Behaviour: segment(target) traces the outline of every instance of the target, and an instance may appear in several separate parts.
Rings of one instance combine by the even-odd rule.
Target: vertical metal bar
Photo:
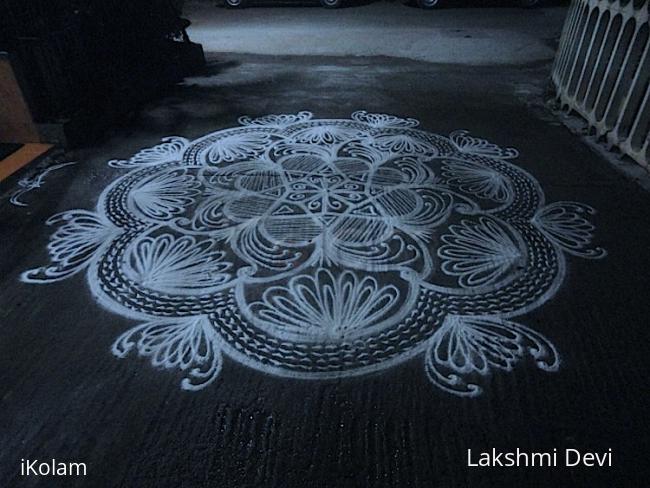
[[[620,0],[613,1],[593,0],[573,0],[565,21],[557,54],[552,67],[552,77],[558,97],[562,102],[582,115],[591,126],[597,128],[600,134],[606,134],[609,142],[620,147],[623,151],[640,163],[647,166],[650,152],[650,84],[648,77],[648,63],[650,55],[650,34],[646,35],[648,29],[650,0],[622,5]]]
[[[567,15],[560,39],[560,43],[558,48],[558,52],[553,65],[552,72],[557,75],[561,71],[568,54],[568,41],[571,37],[581,11],[581,5],[580,1],[573,1],[570,6],[570,10]]]
[[[607,42],[611,30],[614,23],[615,15],[610,15],[607,27],[602,40],[596,60],[595,60],[593,68],[583,100],[584,103],[588,99],[590,93],[594,87],[593,86],[594,80],[598,70]]]
[[[621,104],[620,113],[618,116],[616,124],[617,136],[619,135],[618,132],[621,123],[630,103],[633,102],[632,95],[639,81],[646,56],[647,57],[650,46],[650,42],[646,41],[645,49],[639,60],[638,66],[631,83],[630,82],[630,87],[625,96],[625,100],[623,104]],[[625,139],[631,139],[632,137],[634,125],[638,122],[641,112],[638,111],[634,122],[631,126],[627,136]],[[636,105],[639,107],[643,107],[643,99],[640,104]],[[644,99],[647,98],[648,92],[647,89]],[[639,28],[637,35],[642,31]],[[633,110],[636,107],[632,107]]]
[[[588,62],[591,56],[595,41],[596,41],[601,19],[603,14],[599,14],[594,22],[593,32],[589,41],[589,46],[583,57],[583,64],[579,79],[578,80],[575,87],[575,91],[572,96],[577,96],[584,77],[588,69]]]
[[[600,106],[601,97],[603,96],[605,87],[607,84],[606,82],[609,78],[615,59],[615,55],[618,51],[620,47],[621,42],[626,31],[627,23],[628,19],[623,18],[620,30],[607,67],[605,71],[605,75],[603,78],[603,82],[600,87],[598,94],[594,103],[594,110]],[[604,119],[606,111],[604,109],[602,119]],[[594,123],[599,120],[594,119]],[[613,87],[612,90],[613,93]],[[595,117],[595,111],[594,114]]]

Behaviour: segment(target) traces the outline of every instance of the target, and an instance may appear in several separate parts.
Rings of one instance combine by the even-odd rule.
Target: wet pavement
[[[97,144],[69,155],[77,163],[49,173],[42,186],[21,195],[22,208],[8,202],[25,171],[2,185],[0,207],[0,383],[2,387],[0,478],[2,486],[452,487],[539,486],[642,486],[648,474],[645,459],[647,340],[650,195],[593,152],[544,108],[547,60],[521,66],[475,67],[436,64],[386,57],[269,56],[213,53],[205,75],[188,80]],[[496,450],[613,452],[612,468],[468,468],[467,452]],[[20,477],[20,458],[87,462],[87,478]],[[51,215],[73,210],[65,216],[46,224]],[[453,340],[468,347],[451,353]]]

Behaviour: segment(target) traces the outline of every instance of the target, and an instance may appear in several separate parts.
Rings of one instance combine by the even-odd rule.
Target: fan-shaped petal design
[[[352,270],[335,275],[328,269],[320,268],[312,275],[301,275],[291,279],[287,287],[281,286],[269,288],[264,294],[261,301],[253,303],[252,311],[263,324],[278,333],[286,332],[309,338],[324,339],[357,334],[386,318],[399,302],[400,293],[394,285],[380,286],[374,277],[359,278]]]
[[[444,235],[441,239],[444,245],[439,248],[438,254],[442,260],[442,270],[449,275],[458,277],[461,286],[467,288],[492,284],[505,275],[512,266],[522,259],[522,254],[518,247],[503,229],[494,220],[483,217],[478,222],[464,221],[459,225],[450,226],[451,234]]]
[[[114,168],[131,168],[156,165],[174,161],[180,161],[187,146],[188,148],[189,142],[186,138],[178,137],[168,137],[162,139],[162,143],[153,147],[142,150],[128,160],[112,160],[107,163]]]
[[[314,125],[314,126],[303,129],[293,134],[293,139],[300,143],[321,144],[333,144],[342,142],[353,138],[359,131],[351,127],[347,127],[336,125]]]
[[[197,242],[193,236],[183,236],[178,238],[168,234],[164,234],[155,237],[147,236],[140,239],[132,246],[128,255],[125,271],[127,275],[142,286],[153,289],[177,293],[187,292],[199,289],[215,287],[228,281],[231,276],[227,271],[232,265],[224,259],[224,252],[217,250],[217,245],[213,240],[208,239]]]
[[[95,213],[81,210],[75,210],[54,215],[47,221],[47,225],[61,225],[51,237],[48,249],[52,265],[25,271],[21,276],[22,281],[35,283],[52,282],[66,278],[85,268],[103,246],[119,233],[118,229],[105,218]]]
[[[244,132],[230,135],[214,142],[210,147],[207,154],[207,161],[212,164],[227,163],[237,161],[242,159],[256,156],[264,152],[266,146],[270,139],[270,135],[264,132]]]
[[[498,202],[505,202],[510,198],[513,193],[508,179],[506,176],[492,168],[476,164],[466,161],[452,161],[445,163],[445,169],[443,173],[449,183],[472,195]]]
[[[416,127],[420,124],[418,120],[411,118],[402,118],[392,115],[387,114],[371,113],[364,111],[357,111],[352,114],[351,118],[356,121],[362,122],[372,127],[383,128],[409,128]]]
[[[182,170],[176,170],[158,174],[146,180],[129,193],[130,203],[135,211],[149,218],[157,220],[167,220],[178,214],[184,212],[186,208],[193,204],[200,193],[200,184],[193,175],[187,174]]]
[[[603,258],[607,253],[603,248],[589,248],[593,238],[594,225],[584,217],[595,214],[595,210],[590,206],[574,202],[557,202],[541,208],[532,219],[533,223],[550,239],[566,251],[572,254],[587,258]]]
[[[433,337],[425,358],[427,372],[431,380],[438,386],[452,393],[463,396],[474,396],[480,394],[483,388],[472,382],[476,377],[485,376],[496,369],[511,371],[515,364],[529,354],[540,369],[547,371],[557,371],[560,363],[559,355],[553,345],[540,334],[522,325],[496,318],[486,317],[448,316]]]
[[[244,126],[259,126],[266,127],[283,128],[293,124],[310,120],[313,116],[312,112],[302,111],[297,114],[272,114],[255,118],[248,116],[243,116],[238,119],[239,123]]]
[[[427,154],[431,155],[436,152],[435,148],[425,141],[406,134],[390,134],[377,137],[373,143],[383,151],[388,151],[399,154]]]
[[[177,368],[187,373],[187,377],[182,380],[181,387],[186,390],[200,390],[214,381],[219,374],[222,364],[222,357],[219,345],[219,338],[214,328],[204,316],[165,319],[158,319],[145,323],[127,331],[116,340],[112,347],[113,354],[121,358],[126,357],[130,351],[135,350],[138,355],[149,358],[152,366],[170,369]]]
[[[460,130],[452,133],[450,137],[452,141],[460,152],[474,154],[501,159],[510,159],[518,157],[518,151],[513,148],[509,148],[503,149],[498,146],[483,139],[477,138],[469,135],[469,132],[464,130]]]

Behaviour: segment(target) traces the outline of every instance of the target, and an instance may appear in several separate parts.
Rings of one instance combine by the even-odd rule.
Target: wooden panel
[[[53,146],[49,144],[31,143],[32,144],[27,144],[0,162],[0,182],[21,168],[40,157],[50,150]]]
[[[0,102],[0,142],[40,142],[39,134],[19,85],[14,71],[12,67],[7,53],[0,52]]]

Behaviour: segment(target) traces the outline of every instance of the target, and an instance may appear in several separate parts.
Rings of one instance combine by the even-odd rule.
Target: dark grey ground
[[[210,56],[207,73],[179,87],[113,132],[104,142],[69,156],[83,162],[51,174],[45,186],[23,196],[30,206],[22,209],[0,200],[0,486],[251,487],[644,487],[648,478],[647,448],[649,287],[650,195],[624,178],[590,150],[540,106],[549,65],[545,62],[519,67],[473,67],[430,64],[387,58],[268,57],[238,54]],[[265,376],[228,360],[217,383],[198,393],[179,391],[180,372],[154,370],[145,359],[132,356],[119,361],[109,353],[114,338],[135,323],[103,310],[91,297],[82,274],[53,285],[33,286],[18,281],[21,271],[47,263],[47,216],[62,210],[94,207],[98,193],[119,174],[104,163],[110,159],[127,157],[171,134],[193,138],[235,124],[238,116],[311,110],[318,118],[343,117],[358,109],[419,118],[425,130],[444,134],[463,128],[502,146],[517,146],[521,154],[518,162],[538,179],[550,201],[576,200],[596,207],[596,244],[606,248],[610,256],[600,262],[569,258],[567,279],[553,300],[518,320],[550,338],[562,353],[563,365],[559,373],[546,374],[525,363],[508,375],[496,374],[483,395],[474,399],[455,398],[429,385],[420,357],[380,374],[339,381],[298,381]],[[594,451],[613,449],[614,467],[606,469],[514,469],[468,470],[465,451],[493,448],[537,451],[569,447]],[[84,479],[20,479],[20,458],[86,461],[90,475]],[[17,177],[0,187],[6,197]]]
[[[346,0],[347,9],[318,9],[318,0],[254,1],[256,8],[236,9],[217,9],[212,0],[187,0],[184,13],[193,21],[189,31],[191,37],[208,51],[254,54],[326,55],[337,56],[357,55],[366,56],[384,55],[429,62],[476,65],[521,64],[552,58],[554,51],[549,41],[559,36],[565,11],[566,0],[543,0],[544,8],[525,10],[513,7],[518,0],[441,0],[439,8],[427,11],[416,8],[415,3],[402,0]],[[310,5],[315,8],[296,8],[296,5]]]

